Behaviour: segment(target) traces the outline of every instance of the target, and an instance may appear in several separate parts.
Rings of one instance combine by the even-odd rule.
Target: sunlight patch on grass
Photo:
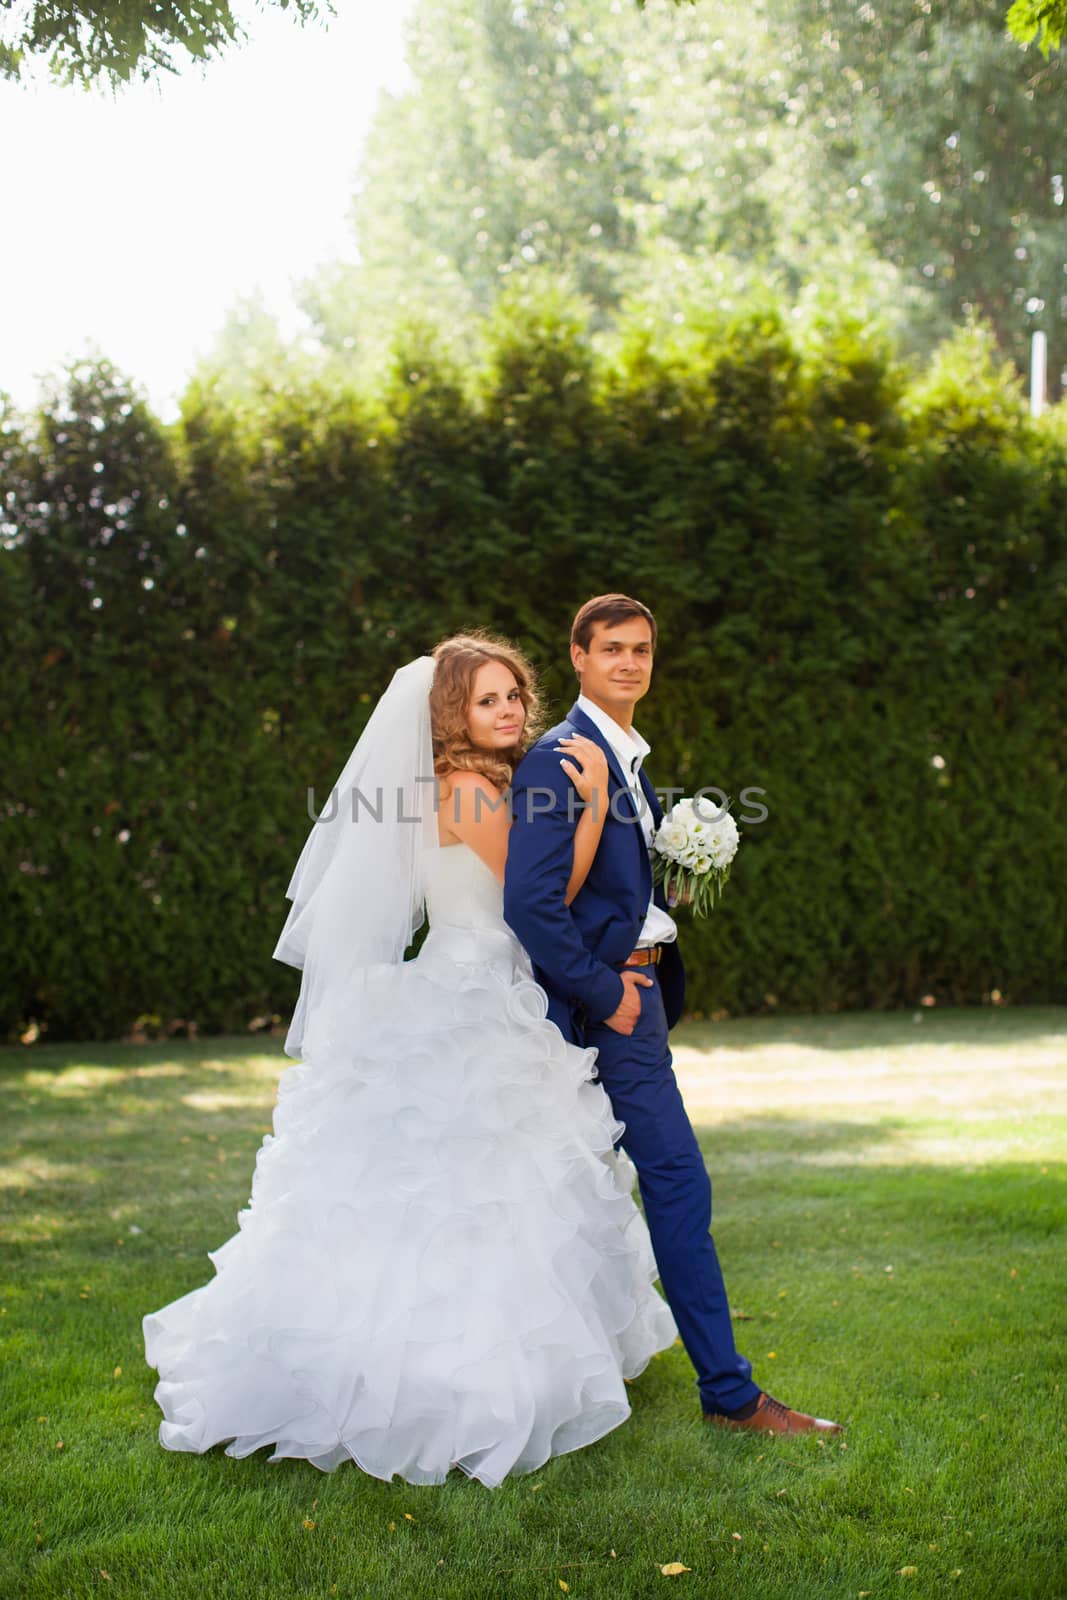
[[[162,1062],[152,1066],[125,1068],[107,1065],[75,1065],[57,1072],[34,1070],[27,1072],[25,1082],[26,1088],[45,1091],[55,1099],[82,1097],[87,1094],[111,1090],[131,1080],[147,1078],[164,1079],[188,1076],[189,1065],[175,1062]]]
[[[66,1219],[55,1213],[44,1214],[39,1212],[5,1222],[4,1233],[5,1243],[9,1245],[17,1245],[51,1243],[58,1241],[67,1226]]]
[[[84,1182],[92,1180],[96,1170],[87,1165],[67,1161],[51,1160],[36,1154],[29,1153],[0,1164],[0,1189],[10,1189],[22,1192],[33,1187],[58,1185],[75,1181]]]
[[[964,1172],[997,1164],[1055,1162],[1063,1153],[1067,1128],[1046,1131],[1044,1138],[1025,1128],[1005,1132],[999,1123],[992,1132],[976,1134],[972,1129],[965,1135],[958,1129],[893,1129],[883,1140],[870,1142],[861,1149],[844,1151],[839,1147],[822,1148],[794,1157],[804,1164],[838,1168],[842,1166],[916,1165],[953,1166]]]
[[[246,1110],[250,1104],[262,1104],[264,1097],[257,1087],[255,1092],[232,1090],[194,1090],[180,1096],[181,1103],[191,1109],[199,1111],[218,1111],[230,1109]]]
[[[201,1060],[196,1063],[197,1070],[216,1071],[226,1075],[233,1075],[236,1069],[242,1078],[249,1076],[276,1078],[290,1060],[279,1052],[270,1056],[249,1054],[236,1060]]]
[[[199,1600],[209,1594],[529,1600],[563,1591],[583,1600],[640,1600],[675,1581],[664,1569],[677,1562],[688,1593],[746,1600],[829,1600],[865,1592],[922,1598],[966,1591],[970,1600],[1044,1600],[1063,1593],[1062,1482],[1067,1396],[1062,1390],[1062,1246],[1067,1168],[1067,1018],[1039,1010],[1013,1015],[943,1014],[912,1027],[909,1015],[749,1019],[677,1030],[677,1071],[699,1127],[718,1205],[716,1229],[744,1352],[781,1397],[849,1424],[838,1446],[803,1438],[770,1442],[708,1430],[700,1420],[687,1356],[671,1348],[628,1389],[634,1416],[603,1441],[489,1493],[464,1478],[433,1489],[380,1483],[346,1468],[325,1477],[305,1462],[268,1463],[269,1445],[241,1462],[216,1449],[195,1460],[163,1451],[140,1327],[144,1314],[214,1277],[207,1251],[235,1233],[264,1122],[288,1059],[272,1040],[218,1040],[79,1046],[1,1060],[5,1256],[0,1259],[0,1406],[11,1535],[0,1552],[0,1594],[51,1600],[113,1591],[158,1600]]]
[[[1055,1051],[1014,1044],[997,1051],[938,1045],[919,1051],[827,1050],[786,1043],[763,1048],[757,1053],[680,1044],[674,1051],[675,1069],[691,1114],[703,1122],[732,1121],[740,1114],[766,1109],[829,1111],[850,1108],[908,1114],[950,1111],[965,1118],[994,1110],[1002,1113],[1007,1082],[1018,1101],[1026,1104],[1029,1113],[1067,1113],[1067,1048],[1060,1038]]]

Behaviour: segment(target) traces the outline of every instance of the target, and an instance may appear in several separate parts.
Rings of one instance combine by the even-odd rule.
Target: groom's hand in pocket
[[[631,1035],[639,1018],[641,1010],[641,999],[638,987],[652,987],[652,980],[644,974],[631,969],[623,971],[620,975],[624,985],[624,994],[619,1006],[615,1012],[604,1020],[604,1025],[623,1035]]]

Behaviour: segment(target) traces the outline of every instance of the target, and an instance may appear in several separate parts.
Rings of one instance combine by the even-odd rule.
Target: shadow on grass
[[[673,1046],[697,1050],[761,1051],[769,1046],[791,1045],[830,1050],[894,1049],[930,1045],[1023,1045],[1052,1040],[1061,1041],[1067,1064],[1067,1006],[1036,1007],[938,1007],[907,1010],[806,1015],[800,1014],[728,1019],[720,1022],[686,1021],[672,1033]],[[111,1068],[118,1072],[172,1062],[191,1072],[211,1060],[224,1064],[251,1055],[285,1063],[282,1034],[253,1036],[225,1035],[210,1038],[130,1043],[40,1044],[30,1047],[0,1046],[0,1089],[8,1075],[30,1069],[46,1074],[62,1072],[78,1066]]]
[[[279,1076],[291,1065],[279,1038],[221,1037],[212,1040],[41,1046],[32,1050],[0,1049],[0,1184],[24,1197],[34,1190],[61,1195],[70,1221],[93,1204],[106,1173],[128,1199],[125,1175],[153,1169],[162,1184],[177,1178],[211,1179],[211,1193],[248,1184],[257,1144],[269,1130]],[[776,1166],[803,1169],[812,1183],[829,1181],[836,1165],[854,1181],[853,1165],[880,1146],[879,1169],[915,1172],[891,1147],[895,1140],[905,1141],[916,1120],[904,1102],[899,1113],[876,1105],[848,1116],[843,1107],[773,1106],[700,1125],[700,1110],[694,1107],[694,1120],[713,1175]],[[920,1042],[909,1019],[898,1014],[749,1020],[734,1023],[685,1025],[674,1037],[688,1050],[704,1050],[713,1064],[717,1046],[752,1052],[789,1043],[831,1049],[888,1048],[933,1041],[1010,1048],[1062,1036],[1067,1053],[1067,1010],[1051,1007],[1020,1012],[959,1010],[931,1015]],[[961,1142],[961,1165],[1003,1166],[994,1149],[965,1153]],[[951,1141],[953,1109],[941,1108],[936,1114]],[[1004,1116],[1020,1113],[1005,1084]]]
[[[368,1572],[367,1593],[541,1595],[577,1578],[559,1552],[579,1562],[582,1594],[643,1596],[667,1559],[684,1558],[701,1593],[818,1597],[896,1586],[904,1562],[921,1565],[915,1593],[948,1592],[949,1573],[993,1571],[1015,1537],[1030,1585],[968,1590],[1007,1597],[1052,1595],[1061,1500],[1057,1477],[1066,1421],[1056,1389],[1064,1340],[1061,1233],[1067,1224],[1067,1162],[991,1149],[986,1159],[950,1109],[935,1120],[956,1156],[903,1160],[898,1147],[931,1118],[906,1109],[751,1111],[697,1129],[715,1188],[715,1234],[737,1318],[737,1342],[771,1392],[849,1423],[844,1450],[797,1439],[776,1448],[702,1427],[686,1355],[669,1349],[633,1385],[633,1418],[595,1447],[548,1462],[533,1484],[515,1479],[490,1496],[460,1477],[433,1491],[379,1483],[348,1467],[327,1478],[303,1461],[268,1462],[269,1446],[238,1462],[220,1444],[200,1458],[160,1450],[154,1372],[143,1363],[141,1317],[213,1276],[207,1254],[234,1233],[286,1059],[277,1040],[220,1040],[6,1052],[0,1057],[1,1197],[7,1212],[3,1330],[12,1356],[4,1417],[15,1443],[13,1489],[32,1510],[19,1552],[36,1594],[88,1593],[100,1570],[129,1573],[129,1593],[311,1593],[329,1593],[339,1573]],[[1062,1012],[1049,1019],[983,1013],[1006,1045],[1063,1031]],[[710,1028],[711,1048],[745,1026],[777,1043],[792,1035],[781,1020]],[[864,1018],[863,1043],[885,1043],[878,1026],[894,1019]],[[855,1019],[826,1019],[837,1049]],[[1022,1115],[1007,1076],[997,1106]],[[113,1530],[127,1525],[142,1544],[125,1551]],[[159,1586],[139,1588],[150,1548]],[[938,1563],[940,1589],[918,1587]]]
[[[41,1050],[0,1054],[0,1113],[5,1139],[0,1154],[0,1198],[14,1223],[8,1235],[19,1257],[55,1251],[59,1240],[89,1250],[133,1221],[150,1231],[159,1250],[213,1248],[232,1232],[234,1213],[248,1203],[257,1149],[270,1127],[278,1077],[291,1064],[277,1040],[228,1039]],[[943,1215],[980,1233],[1023,1225],[1044,1232],[1067,1223],[1063,1162],[958,1140],[959,1160],[901,1159],[917,1119],[880,1109],[852,1116],[805,1107],[749,1112],[696,1129],[715,1188],[716,1230],[724,1217],[758,1211],[783,1217],[779,1231],[807,1249],[803,1227],[793,1234],[786,1208],[846,1206],[861,1197],[881,1218],[912,1215],[918,1238]],[[1049,1025],[1032,1019],[1009,1037],[1044,1037]],[[1019,1019],[991,1012],[980,1020],[996,1027]],[[943,1144],[952,1149],[954,1119],[945,1116]],[[833,1030],[841,1031],[847,1019],[833,1019]],[[780,1044],[782,1023],[774,1022],[775,1038]]]

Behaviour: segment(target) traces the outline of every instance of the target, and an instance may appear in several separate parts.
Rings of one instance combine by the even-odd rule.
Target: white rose
[[[712,857],[716,867],[723,868],[732,861],[739,844],[739,834],[733,818],[727,814],[718,825],[709,831],[705,840],[705,848]]]
[[[702,796],[695,802],[694,809],[696,815],[706,824],[717,825],[725,815],[729,815],[728,810],[724,806],[717,804],[711,796]]]
[[[655,843],[661,853],[672,856],[686,844],[687,840],[686,830],[682,824],[669,819],[662,824],[656,836]]]

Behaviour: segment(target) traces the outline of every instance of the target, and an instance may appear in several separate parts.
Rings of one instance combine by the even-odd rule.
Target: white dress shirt
[[[638,777],[643,760],[652,748],[636,729],[626,730],[609,715],[580,693],[576,703],[604,736],[618,760],[636,804],[647,849],[651,855],[654,826],[650,808]],[[677,926],[671,917],[654,903],[654,895],[650,895],[649,903],[636,947],[641,948],[677,940]]]

